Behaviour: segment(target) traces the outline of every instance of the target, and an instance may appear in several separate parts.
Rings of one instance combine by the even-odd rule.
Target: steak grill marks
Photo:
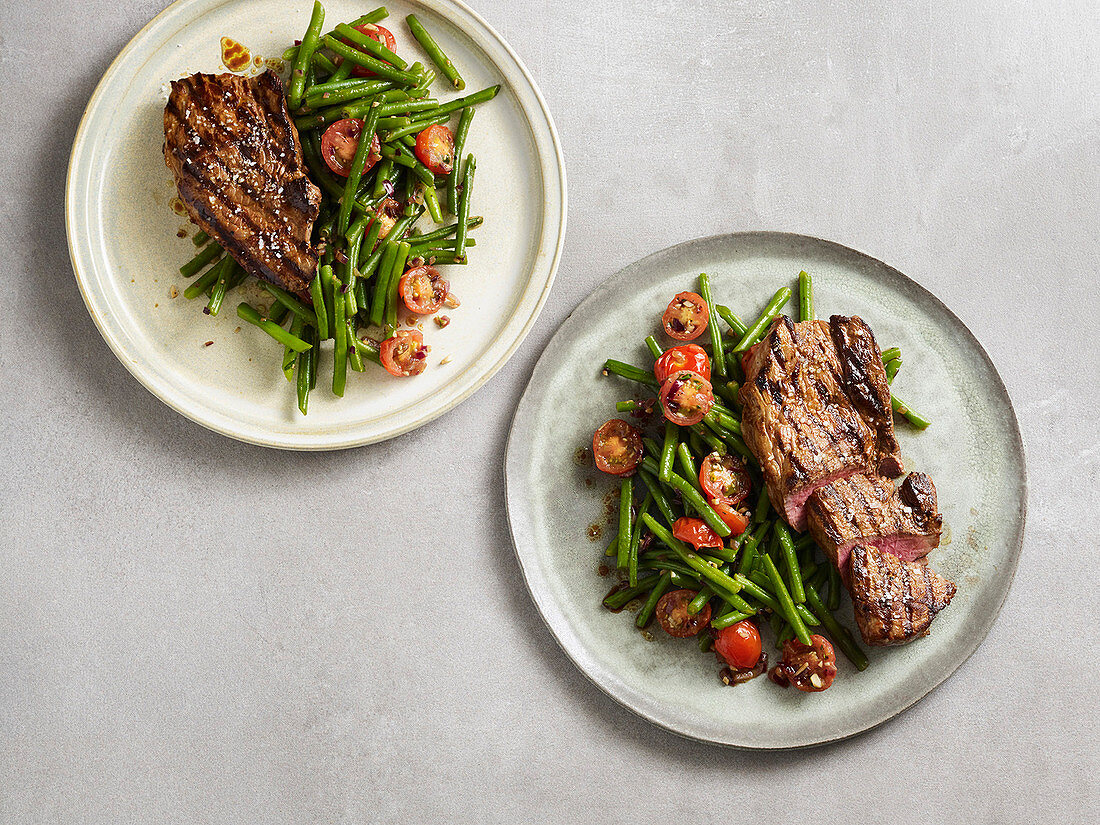
[[[297,134],[286,110],[279,79],[268,71],[254,78],[199,74],[174,82],[165,113],[165,160],[175,174],[180,195],[194,221],[225,248],[250,274],[286,288],[309,301],[309,285],[317,266],[317,256],[310,243],[313,222],[319,212],[320,192],[307,178]]]

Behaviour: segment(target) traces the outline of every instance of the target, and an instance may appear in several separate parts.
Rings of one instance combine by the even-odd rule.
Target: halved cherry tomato
[[[689,426],[701,421],[714,403],[712,386],[708,380],[697,373],[686,370],[682,370],[668,377],[661,387],[659,395],[663,413],[668,420],[681,426]]]
[[[711,498],[709,502],[726,525],[730,528],[732,536],[737,536],[742,534],[747,528],[750,522],[749,516],[720,501]]]
[[[835,652],[831,643],[821,635],[813,634],[811,638],[811,645],[807,646],[794,637],[784,644],[782,669],[784,676],[799,690],[807,692],[817,692],[827,689],[833,682],[837,673]]]
[[[380,356],[383,367],[394,376],[405,377],[417,375],[423,372],[426,366],[429,347],[423,343],[423,335],[417,330],[399,330],[394,336],[383,341],[380,346]]]
[[[409,270],[399,279],[398,291],[410,312],[420,315],[433,314],[442,307],[449,290],[449,284],[434,266],[423,265]]]
[[[745,620],[722,629],[719,633],[714,643],[714,649],[731,667],[739,669],[752,668],[760,660],[762,651],[761,637],[755,623]]]
[[[706,330],[709,320],[709,310],[703,298],[693,292],[681,292],[671,301],[663,315],[664,329],[669,336],[677,340],[687,341],[695,339]]]
[[[443,175],[448,174],[452,171],[454,163],[454,139],[452,133],[446,126],[439,124],[429,126],[417,135],[415,147],[415,153],[418,159],[436,175]]]
[[[704,458],[699,471],[699,482],[707,496],[735,508],[752,492],[752,481],[741,457],[731,454],[723,456],[717,452],[713,452]]]
[[[673,536],[680,540],[691,544],[698,550],[705,548],[719,548],[723,546],[723,540],[702,519],[691,517],[682,517],[677,519],[673,526]]]
[[[673,347],[663,353],[654,364],[654,373],[659,383],[663,383],[671,374],[684,370],[688,370],[696,373],[709,380],[711,373],[710,359],[700,345],[686,344]]]
[[[688,589],[681,589],[666,593],[657,603],[655,615],[662,629],[671,636],[678,638],[686,638],[695,636],[708,625],[711,617],[711,609],[708,602],[698,613],[693,615],[688,612],[688,606],[699,593]]]
[[[353,27],[359,31],[384,46],[392,52],[396,51],[396,41],[392,33],[387,29],[376,24],[369,23]],[[374,72],[357,65],[351,70],[354,77],[371,77],[375,76]],[[349,45],[356,45],[344,40]]]
[[[596,467],[603,472],[613,475],[623,475],[634,470],[642,458],[643,446],[641,434],[637,429],[622,419],[611,419],[598,428],[593,437],[593,453]]]
[[[363,120],[355,118],[345,118],[332,123],[323,134],[321,140],[321,154],[326,164],[333,173],[345,177],[349,174],[359,143],[360,136],[363,126]],[[372,137],[367,159],[364,168],[364,173],[371,168],[381,159],[379,138],[375,133]]]

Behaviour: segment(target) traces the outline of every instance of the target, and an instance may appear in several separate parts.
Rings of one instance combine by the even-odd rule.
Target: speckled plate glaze
[[[842,739],[880,724],[918,701],[956,669],[984,639],[1007,594],[1021,548],[1026,506],[1026,478],[1022,442],[1011,403],[993,364],[965,325],[929,292],[884,263],[837,244],[791,233],[740,233],[691,241],[652,255],[614,275],[582,303],[561,326],[540,359],[515,414],[504,467],[512,538],[532,597],[555,637],[575,664],[604,691],[651,722],[690,738],[746,748],[795,748]],[[605,543],[589,541],[585,526],[604,520],[603,496],[615,486],[597,471],[574,460],[577,449],[590,444],[593,429],[615,414],[614,402],[637,395],[637,385],[600,372],[608,356],[639,364],[652,363],[641,339],[658,329],[659,317],[673,293],[696,288],[698,272],[710,274],[716,299],[747,319],[755,317],[779,285],[792,284],[803,267],[814,275],[817,314],[858,314],[870,323],[882,347],[901,346],[905,362],[894,391],[934,421],[922,434],[899,419],[897,429],[906,468],[927,471],[935,480],[946,525],[944,544],[929,556],[934,568],[958,583],[958,595],[934,622],[931,635],[901,648],[869,650],[871,666],[861,674],[842,658],[834,687],[818,695],[778,689],[763,677],[733,689],[720,684],[714,655],[657,631],[649,642],[635,629],[630,615],[607,612],[599,603],[613,581],[597,574]],[[838,615],[855,630],[847,598]]]
[[[77,280],[91,315],[111,349],[142,384],[180,413],[220,433],[266,446],[310,450],[352,447],[389,438],[426,423],[471,395],[505,363],[538,317],[553,280],[564,236],[566,217],[565,171],[556,132],[541,95],[516,54],[486,22],[459,0],[400,0],[388,3],[390,27],[403,54],[427,61],[403,21],[414,11],[462,70],[470,92],[500,82],[501,94],[479,110],[466,145],[479,159],[474,211],[485,216],[469,266],[444,267],[461,304],[444,330],[426,323],[425,338],[432,348],[429,370],[414,380],[396,380],[368,363],[366,374],[349,373],[346,396],[338,400],[320,381],[305,418],[296,411],[294,391],[279,371],[281,348],[261,331],[239,320],[234,310],[241,299],[270,304],[255,284],[230,295],[217,319],[203,316],[201,304],[170,295],[186,286],[177,269],[196,252],[190,240],[176,234],[190,223],[169,208],[176,189],[162,156],[162,116],[168,81],[197,71],[222,72],[220,38],[231,37],[262,57],[276,58],[306,29],[312,4],[286,0],[180,0],[156,17],[131,41],[108,70],[89,103],[74,144],[67,183],[66,207],[69,247]],[[326,22],[331,26],[364,13],[364,5],[346,0],[326,0]],[[330,342],[322,355],[322,376],[331,376]],[[443,100],[456,96],[437,86]]]

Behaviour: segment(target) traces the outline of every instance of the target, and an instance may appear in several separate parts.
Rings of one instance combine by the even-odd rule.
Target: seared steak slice
[[[849,578],[855,618],[865,642],[871,645],[891,645],[904,643],[928,634],[932,619],[950,602],[956,591],[954,584],[936,574],[923,562],[907,562],[890,553],[862,545],[857,545],[851,550]]]
[[[842,573],[846,572],[848,556],[854,546],[861,545],[877,548],[908,562],[921,558],[939,545],[942,517],[938,511],[935,486],[928,475],[918,472],[909,474],[897,488],[888,480],[878,476],[858,474],[822,485],[807,500],[806,510],[808,526],[816,542]]]
[[[746,382],[739,392],[743,407],[742,436],[760,464],[772,504],[797,530],[805,529],[805,502],[815,489],[827,483],[859,473],[880,472],[896,476],[902,469],[893,428],[889,394],[881,355],[869,327],[858,317],[833,316],[830,320],[795,323],[784,316],[776,320],[763,340],[753,348],[746,362]]]
[[[285,288],[309,303],[309,286],[317,267],[317,254],[311,244],[312,225],[319,213],[320,191],[307,177],[298,135],[287,111],[280,79],[270,71],[251,78],[230,74],[197,74],[173,82],[164,117],[166,163],[175,175],[179,194],[192,220],[227,250],[249,274]]]

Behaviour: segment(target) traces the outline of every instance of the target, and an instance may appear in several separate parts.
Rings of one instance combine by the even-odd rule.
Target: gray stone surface
[[[1,269],[0,318],[0,822],[636,822],[690,814],[694,822],[782,812],[791,821],[1085,822],[1097,813],[1096,586],[1098,457],[1096,275],[1100,257],[1100,12],[1092,0],[1052,4],[819,2],[526,3],[480,0],[474,5],[515,46],[542,87],[562,133],[571,189],[570,228],[557,285],[535,330],[510,363],[475,397],[424,429],[380,446],[322,455],[276,453],[222,439],[182,419],[142,389],[111,355],[86,314],[68,266],[62,209],[65,164],[81,109],[110,60],[162,2],[0,2]],[[544,343],[579,300],[621,265],[685,238],[746,228],[792,230],[837,240],[886,260],[940,295],[987,346],[1016,404],[1030,458],[1030,521],[1016,583],[985,645],[946,683],[904,715],[859,738],[806,753],[748,754],[692,744],[647,725],[594,689],[558,650],[525,594],[506,529],[500,469],[511,410]]]

